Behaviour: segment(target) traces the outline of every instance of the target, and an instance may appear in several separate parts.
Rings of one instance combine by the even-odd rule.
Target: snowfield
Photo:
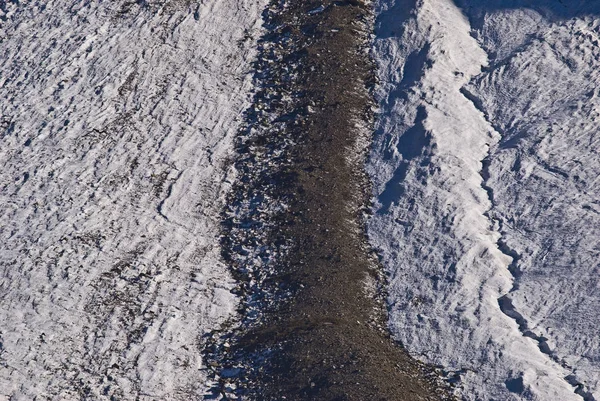
[[[234,284],[220,258],[218,243],[220,210],[233,177],[229,161],[232,156],[232,142],[250,100],[252,59],[266,1],[252,0],[160,1],[8,1],[0,1],[0,339],[0,400],[50,399],[55,400],[98,399],[179,400],[197,399],[203,394],[206,378],[200,355],[201,336],[232,315],[237,302],[230,290]]]
[[[46,0],[0,0],[0,401],[57,400],[202,400],[212,383],[202,357],[203,336],[236,316],[237,298],[230,292],[236,286],[220,256],[220,220],[226,197],[236,177],[233,144],[253,95],[252,71],[267,0]],[[380,254],[388,279],[391,333],[418,359],[438,366],[462,400],[509,401],[600,401],[600,18],[600,1],[522,0],[377,0],[373,55],[378,65],[378,118],[368,172],[374,183],[374,208],[368,224],[369,239]],[[311,13],[322,13],[326,6],[317,4]]]
[[[418,358],[442,367],[464,400],[600,400],[600,274],[600,218],[599,157],[600,103],[598,96],[600,61],[600,4],[596,2],[477,1],[425,0],[411,1],[379,0],[374,53],[379,65],[379,91],[380,114],[369,171],[374,183],[376,201],[368,229],[372,244],[380,250],[389,279],[390,325],[395,336]]]

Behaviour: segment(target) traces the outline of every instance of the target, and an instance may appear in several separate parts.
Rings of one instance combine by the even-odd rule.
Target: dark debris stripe
[[[211,334],[205,340],[204,357],[215,383],[214,392],[206,399],[295,400],[433,400],[450,399],[433,370],[415,361],[389,336],[381,293],[382,279],[377,259],[369,248],[364,234],[363,219],[369,209],[369,184],[363,169],[372,130],[373,108],[374,65],[369,57],[370,35],[373,25],[372,9],[360,1],[278,1],[272,2],[264,14],[266,32],[259,42],[259,56],[254,66],[256,91],[252,107],[246,113],[246,129],[238,136],[236,168],[239,173],[223,215],[222,253],[240,285],[237,291],[241,298],[240,321]]]

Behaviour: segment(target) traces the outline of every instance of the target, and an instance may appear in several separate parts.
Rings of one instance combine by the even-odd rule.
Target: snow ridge
[[[564,377],[565,381],[574,387],[574,392],[586,401],[594,401],[596,400],[592,393],[586,389],[585,385],[579,381],[571,366],[563,359],[560,358],[550,347],[548,343],[548,338],[537,334],[530,329],[528,320],[515,307],[511,298],[511,294],[519,289],[519,280],[522,275],[518,265],[520,259],[520,255],[506,244],[500,236],[497,242],[498,249],[513,260],[508,267],[508,269],[513,277],[513,285],[509,292],[498,298],[498,304],[502,312],[507,316],[515,320],[522,335],[536,341],[540,352],[547,356],[566,370],[573,372]],[[497,232],[501,232],[503,221],[500,216],[494,217],[494,206],[493,188],[488,185],[488,181],[490,178],[490,167],[494,153],[491,149],[482,163],[482,168],[481,172],[482,180],[482,188],[487,192],[491,206],[486,215],[490,220],[490,224],[494,227],[498,227]],[[473,102],[475,107],[485,114],[480,108],[476,99],[469,91],[463,88],[462,92],[465,97]],[[522,381],[511,383],[515,386],[523,386]]]
[[[596,93],[598,60],[598,4],[545,2],[543,8],[523,2],[529,8],[501,9],[482,13],[475,10],[489,7],[476,1],[469,1],[475,35],[493,58],[491,66],[469,84],[468,90],[480,108],[501,134],[502,138],[489,163],[487,184],[494,189],[493,215],[498,219],[504,248],[519,256],[513,263],[517,278],[509,296],[512,305],[522,317],[526,335],[541,340],[540,349],[568,371],[566,379],[585,400],[598,399],[597,328],[598,282],[595,252],[598,236],[594,229],[596,216],[586,205],[596,204],[595,182],[587,177],[595,176],[598,166],[594,139],[598,128],[597,97]],[[502,37],[511,37],[512,41],[503,41]]]
[[[570,373],[541,352],[536,341],[523,336],[517,323],[500,309],[499,301],[521,283],[512,275],[517,272],[511,241],[503,241],[504,232],[492,203],[496,198],[495,171],[489,168],[505,138],[488,121],[497,121],[492,113],[489,118],[473,102],[479,95],[468,96],[466,90],[473,93],[471,81],[479,81],[488,64],[487,54],[473,37],[469,22],[452,1],[424,0],[415,3],[410,11],[404,2],[380,1],[374,54],[379,61],[380,86],[378,96],[381,106],[378,130],[369,167],[376,194],[375,213],[369,224],[371,242],[380,250],[390,281],[390,324],[394,333],[413,355],[443,367],[462,399],[545,400],[551,399],[574,400],[581,399],[565,379]]]
[[[507,316],[515,320],[521,333],[525,337],[536,341],[540,352],[546,355],[563,368],[568,371],[573,371],[573,369],[565,360],[561,360],[551,348],[548,344],[548,338],[537,334],[529,328],[529,322],[515,307],[511,298],[511,294],[519,289],[519,279],[523,273],[519,270],[518,263],[520,256],[516,251],[507,246],[500,236],[497,243],[499,250],[512,259],[508,269],[513,277],[513,285],[509,292],[498,298],[498,304],[502,312]],[[493,217],[494,208],[493,193],[493,189],[487,185],[490,176],[489,169],[492,159],[492,152],[490,151],[487,157],[483,160],[482,177],[482,186],[488,194],[490,202],[492,206],[486,215],[490,218],[491,224],[496,227],[501,227],[503,221]],[[595,398],[591,392],[587,391],[584,385],[580,383],[575,374],[571,373],[564,377],[565,381],[574,387],[574,392],[586,401],[595,401]],[[518,388],[523,386],[523,381],[514,381],[509,384]],[[522,388],[517,392],[523,392]]]

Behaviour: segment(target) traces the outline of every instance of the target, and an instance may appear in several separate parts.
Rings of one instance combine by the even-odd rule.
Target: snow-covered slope
[[[63,400],[84,399],[190,400],[198,398],[205,386],[199,347],[203,333],[228,318],[237,302],[229,290],[232,284],[218,250],[218,215],[227,189],[232,142],[251,92],[250,66],[265,0],[147,1],[9,0],[0,2],[0,356],[0,399],[22,400],[43,399]]]
[[[379,0],[374,54],[379,63],[381,113],[369,170],[375,185],[376,205],[368,230],[373,244],[379,248],[389,276],[392,331],[414,355],[443,367],[458,384],[458,392],[468,400],[591,400],[600,398],[599,313],[600,300],[598,266],[600,200],[595,189],[599,168],[596,133],[600,124],[597,94],[599,60],[597,2],[571,4],[570,8],[559,2],[529,2],[461,2],[462,10],[451,0]]]
[[[597,95],[600,82],[600,23],[598,2],[591,2],[595,9],[580,9],[581,15],[568,19],[552,16],[543,19],[537,12],[505,11],[484,19],[480,35],[494,38],[484,43],[489,52],[498,54],[490,68],[468,87],[479,105],[502,136],[502,140],[490,155],[488,185],[493,192],[494,207],[490,215],[499,222],[504,245],[516,258],[514,266],[515,281],[513,289],[507,299],[525,321],[521,323],[542,345],[541,349],[574,373],[570,381],[586,383],[596,400],[600,398],[600,194],[598,180],[600,173],[600,102]],[[497,42],[493,35],[486,35],[486,31],[497,32],[506,30],[506,20],[514,24],[511,33],[520,40],[512,45]]]

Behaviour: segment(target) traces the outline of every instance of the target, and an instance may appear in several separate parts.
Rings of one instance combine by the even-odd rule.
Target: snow
[[[235,172],[231,171],[232,143],[253,90],[250,72],[261,24],[260,15],[266,0],[208,0],[201,2],[174,1],[106,2],[14,0],[0,3],[0,198],[0,354],[0,399],[99,399],[180,400],[196,399],[204,393],[206,376],[200,356],[202,336],[232,316],[238,302],[230,291],[234,284],[219,256],[219,215]]]
[[[547,2],[460,1],[461,9],[451,0],[421,0],[417,1],[379,0],[374,55],[379,65],[379,120],[368,170],[374,182],[375,206],[368,227],[371,242],[379,250],[389,279],[390,325],[394,334],[416,358],[441,366],[464,400],[591,400],[600,398],[600,352],[598,335],[600,298],[598,270],[599,206],[596,185],[600,164],[597,160],[599,49],[598,4]]]
[[[252,94],[251,68],[266,0],[154,0],[98,2],[67,0],[0,0],[0,300],[0,400],[93,399],[185,400],[201,398],[208,380],[201,356],[202,336],[233,317],[238,301],[231,292],[234,283],[219,255],[219,215],[236,172],[231,168],[233,142]],[[594,400],[600,398],[600,264],[599,140],[600,2],[542,0],[378,0],[374,56],[379,66],[379,119],[368,170],[375,188],[374,214],[368,224],[369,239],[380,252],[389,280],[390,328],[415,357],[440,366],[463,400]]]

